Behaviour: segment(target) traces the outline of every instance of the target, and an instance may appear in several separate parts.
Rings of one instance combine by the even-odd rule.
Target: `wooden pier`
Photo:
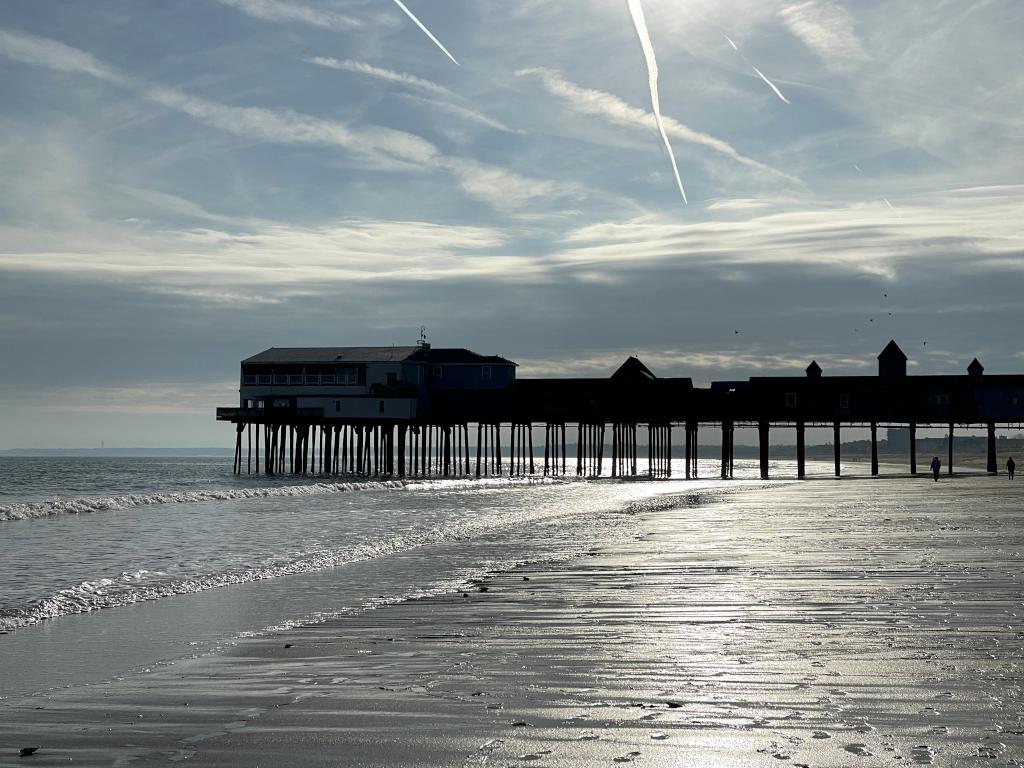
[[[1024,375],[987,376],[975,358],[964,375],[907,376],[906,357],[893,340],[880,354],[878,376],[824,376],[814,360],[801,377],[756,377],[695,388],[689,378],[660,379],[634,357],[606,379],[515,379],[513,362],[460,350],[432,350],[425,343],[411,348],[349,348],[269,350],[242,363],[241,407],[219,408],[216,417],[236,426],[234,472],[250,474],[380,478],[431,477],[564,476],[630,478],[672,478],[673,444],[681,431],[684,479],[698,478],[698,429],[721,429],[720,478],[733,478],[736,429],[757,429],[761,478],[768,479],[771,430],[794,430],[797,478],[806,477],[806,429],[832,429],[835,476],[841,473],[841,440],[843,428],[866,428],[870,435],[870,473],[879,474],[878,427],[900,427],[909,430],[909,472],[917,474],[916,430],[943,426],[949,434],[944,470],[954,473],[953,434],[960,428],[985,428],[987,436],[987,471],[998,473],[997,430],[1024,426]]]

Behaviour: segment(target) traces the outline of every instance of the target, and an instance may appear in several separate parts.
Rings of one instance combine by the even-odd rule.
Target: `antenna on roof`
[[[417,341],[417,346],[425,349],[429,349],[431,347],[427,341],[426,326],[420,326],[420,331],[419,338]]]

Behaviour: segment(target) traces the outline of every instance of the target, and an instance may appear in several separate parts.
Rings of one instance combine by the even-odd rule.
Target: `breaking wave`
[[[453,490],[472,487],[556,483],[570,482],[569,478],[542,477],[505,478],[492,476],[478,479],[414,479],[336,482],[316,482],[297,485],[165,492],[145,494],[128,494],[93,498],[61,499],[0,505],[0,522],[32,519],[67,514],[81,514],[124,509],[143,506],[281,497],[292,497],[329,494],[342,492],[422,487],[427,484],[440,490]]]

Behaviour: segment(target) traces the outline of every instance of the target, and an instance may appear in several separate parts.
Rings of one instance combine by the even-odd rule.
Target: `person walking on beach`
[[[1014,458],[1010,457],[1006,460],[1006,465],[1008,476],[1011,481],[1014,479],[1015,465]]]
[[[937,482],[939,478],[939,475],[941,467],[941,461],[938,456],[934,456],[932,460],[930,466],[933,473],[934,480]]]

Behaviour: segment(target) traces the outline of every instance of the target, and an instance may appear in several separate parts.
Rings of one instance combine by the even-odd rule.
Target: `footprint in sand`
[[[866,757],[873,756],[873,752],[869,751],[866,745],[862,743],[853,743],[844,746],[844,750],[859,757]]]
[[[934,761],[936,751],[928,745],[917,745],[911,749],[911,759],[915,764],[922,765],[931,765]]]
[[[812,738],[821,740],[830,739],[833,737],[830,733],[823,731],[816,731],[812,733]]]
[[[529,753],[522,755],[518,757],[519,760],[528,761],[534,761],[543,759],[544,756],[549,754],[552,752],[549,750],[544,750],[534,753]]]
[[[613,762],[618,763],[626,763],[633,762],[636,757],[640,756],[641,752],[639,751],[632,751],[613,758]]]

